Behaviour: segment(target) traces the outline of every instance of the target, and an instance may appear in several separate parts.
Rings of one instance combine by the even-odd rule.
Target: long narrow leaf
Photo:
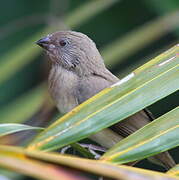
[[[10,123],[6,123],[8,124],[0,124],[0,137],[10,134],[17,132],[23,131],[26,130],[42,130],[43,128],[38,127],[34,127],[26,125],[20,124]]]
[[[179,58],[177,53],[179,52],[179,46],[177,45],[166,52],[155,58],[133,72],[131,74],[114,85],[104,90],[98,94],[88,100],[61,118],[55,123],[48,128],[35,139],[33,143],[28,147],[31,149],[40,149],[49,150],[56,149],[65,145],[75,142],[107,127],[117,122],[118,122],[131,115],[151,104],[157,101],[174,92],[179,88],[178,83],[179,85],[179,70]]]
[[[73,173],[70,174],[70,171],[65,170],[65,169],[53,164],[45,163],[41,161],[29,159],[30,158],[25,157],[23,153],[19,153],[15,151],[9,151],[5,149],[4,150],[0,150],[0,167],[3,168],[10,170],[12,170],[19,173],[34,177],[35,178],[47,180],[80,180],[90,180],[88,179],[77,176],[77,174],[73,175]]]
[[[124,163],[130,162],[143,159],[175,147],[179,145],[179,138],[177,138],[179,133],[179,107],[162,116],[158,118],[154,121],[145,126],[133,134],[122,140],[118,143],[110,150],[106,153],[105,153],[101,159],[112,162],[121,164]]]
[[[4,157],[4,153],[6,155],[16,154],[16,158],[21,157],[19,158],[24,157],[24,159],[29,158],[34,158],[37,160],[41,160],[49,163],[53,163],[62,165],[73,168],[82,170],[84,171],[109,177],[116,179],[127,180],[140,180],[138,179],[144,180],[148,179],[153,180],[151,179],[160,180],[175,180],[179,178],[162,173],[131,167],[122,165],[118,166],[110,163],[104,162],[102,162],[98,160],[93,160],[81,158],[79,158],[72,156],[68,156],[62,155],[55,153],[49,153],[38,151],[28,151],[24,149],[15,147],[1,146],[0,147],[0,157]],[[3,166],[6,162],[0,160],[0,166]],[[15,163],[10,167],[12,168],[13,166],[17,167]]]

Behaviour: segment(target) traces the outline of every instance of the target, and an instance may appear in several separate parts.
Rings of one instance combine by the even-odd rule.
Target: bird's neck
[[[65,113],[69,111],[75,107],[76,106],[75,102],[73,102],[74,97],[73,97],[75,93],[77,84],[78,84],[78,78],[76,74],[60,66],[53,65],[50,72],[49,77],[48,83],[49,87],[49,92],[51,96],[56,104],[60,112]],[[70,104],[67,103],[71,100],[72,100],[72,103]]]
[[[74,73],[66,69],[61,66],[55,64],[53,65],[52,65],[49,75],[48,82],[50,90],[51,89],[55,88],[58,84],[63,82],[64,83],[69,83],[69,81],[71,78],[77,76]]]

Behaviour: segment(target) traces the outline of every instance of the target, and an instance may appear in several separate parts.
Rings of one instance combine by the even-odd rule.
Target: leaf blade
[[[24,156],[30,158],[34,158],[37,160],[41,160],[50,163],[54,164],[53,163],[77,169],[95,174],[98,174],[104,176],[110,177],[116,179],[137,180],[138,180],[140,176],[141,179],[146,179],[146,178],[150,179],[154,179],[158,180],[162,178],[164,180],[176,180],[177,178],[173,176],[168,175],[164,173],[160,173],[155,171],[148,170],[121,165],[120,166],[110,163],[98,160],[93,160],[75,157],[73,156],[62,155],[58,153],[50,153],[39,151],[30,151],[17,147],[4,146],[0,146],[0,155],[4,153],[8,154],[15,153],[19,156]],[[0,167],[2,162],[3,164],[4,162],[3,160],[1,163],[0,161]]]
[[[44,128],[37,127],[33,127],[28,125],[13,123],[2,123],[4,124],[0,124],[0,137],[10,134],[17,132],[28,130],[41,130]]]
[[[151,156],[165,151],[174,147],[179,146],[179,139],[177,142],[177,135],[179,132],[179,118],[178,120],[179,112],[179,107],[178,107],[153,121],[142,128],[133,134],[124,139],[118,143],[106,153],[104,154],[102,158],[103,160],[121,164],[121,163],[125,163],[143,159]]]
[[[40,179],[52,180],[56,180],[60,179],[65,180],[77,180],[81,177],[77,177],[75,174],[73,177],[73,173],[69,174],[69,171],[67,171],[64,169],[56,165],[47,163],[37,160],[31,159],[25,156],[24,152],[23,154],[23,149],[17,152],[18,151],[12,151],[7,148],[4,150],[0,149],[0,167],[20,173]],[[89,179],[83,178],[84,180],[88,180]]]

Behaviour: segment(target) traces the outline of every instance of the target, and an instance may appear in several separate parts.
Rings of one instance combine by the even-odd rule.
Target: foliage
[[[145,169],[150,169],[150,164],[145,164],[142,168],[132,167],[122,164],[141,160],[164,151],[179,147],[179,141],[177,137],[179,132],[179,109],[176,98],[179,87],[179,46],[176,42],[179,24],[178,19],[177,2],[171,1],[162,2],[163,6],[158,7],[156,0],[148,1],[133,1],[133,8],[137,10],[135,15],[130,14],[131,2],[114,0],[83,1],[61,1],[64,5],[59,8],[59,1],[50,0],[50,14],[42,16],[43,23],[50,17],[51,21],[35,28],[33,22],[39,23],[31,16],[32,24],[28,23],[31,30],[31,37],[27,36],[21,41],[9,48],[5,49],[6,45],[5,40],[1,40],[4,44],[4,54],[0,59],[0,88],[2,97],[0,115],[0,135],[1,139],[0,148],[0,172],[2,176],[14,179],[19,178],[14,172],[36,178],[52,180],[61,179],[67,180],[76,179],[93,179],[100,176],[126,180],[151,179],[178,179],[179,169],[177,165],[165,173],[159,171],[155,165],[155,171]],[[42,74],[36,61],[44,57],[37,58],[41,50],[33,44],[37,39],[50,32],[64,29],[74,29],[88,33],[95,40],[99,42],[101,52],[108,67],[119,76],[129,74],[114,85],[104,90],[63,116],[58,114],[54,117],[52,110],[54,106],[47,94],[47,88],[42,79],[32,72]],[[149,106],[153,110],[159,112],[156,119],[133,134],[122,140],[106,128]],[[91,151],[89,143],[95,143],[85,139],[100,131],[101,135],[108,134],[105,139],[99,139],[103,145],[109,148],[103,155]],[[0,29],[6,39],[5,29],[9,38],[13,26],[19,25],[19,29],[28,34],[23,27],[23,20],[19,20]],[[69,11],[59,15],[58,10],[64,12],[65,3],[70,3]],[[156,103],[161,103],[163,99],[166,111],[161,111],[161,106]],[[115,20],[116,26],[109,18],[115,19],[118,12],[119,22]],[[150,18],[142,17],[138,12],[140,8],[145,15]],[[165,36],[169,32],[175,35],[175,39]],[[48,5],[44,3],[44,10],[37,9],[37,12],[46,11]],[[43,152],[60,149],[61,154],[56,152]],[[95,145],[91,146],[96,150],[104,151]],[[173,97],[169,101],[165,102],[165,97]],[[41,3],[37,2],[35,6],[42,7]],[[162,43],[162,38],[167,39],[167,43]],[[110,137],[114,137],[114,142],[109,142]],[[83,143],[88,144],[89,148],[83,147]],[[137,17],[141,17],[140,23],[137,23]],[[155,17],[156,12],[163,16]],[[63,152],[67,152],[72,155],[64,155]],[[126,21],[121,21],[124,14]],[[146,53],[146,46],[151,50]],[[43,69],[48,69],[47,63]],[[169,50],[163,52],[164,47]],[[23,96],[18,94],[24,91]],[[148,60],[151,56],[156,58]],[[176,45],[171,48],[171,43]],[[96,160],[96,155],[101,158]],[[19,9],[20,3],[16,3]],[[102,24],[101,19],[106,21]],[[111,34],[106,36],[105,32]],[[94,174],[95,178],[89,175]],[[3,2],[5,7],[7,2]],[[157,42],[157,46],[152,47]],[[155,55],[162,51],[160,55]],[[35,132],[37,136],[33,137]],[[14,146],[4,144],[13,144]]]

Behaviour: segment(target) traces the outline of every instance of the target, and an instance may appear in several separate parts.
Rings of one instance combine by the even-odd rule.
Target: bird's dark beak
[[[36,40],[36,44],[45,49],[49,49],[48,48],[50,44],[50,38],[48,37],[46,37],[41,39],[37,41]]]

